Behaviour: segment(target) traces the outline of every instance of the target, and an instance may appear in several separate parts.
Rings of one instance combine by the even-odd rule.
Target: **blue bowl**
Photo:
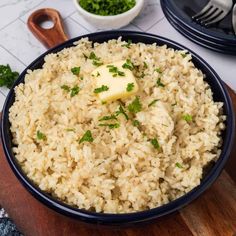
[[[225,45],[221,43],[217,42],[198,34],[195,32],[190,28],[188,28],[179,21],[176,17],[168,8],[164,2],[164,0],[161,0],[161,4],[163,12],[165,16],[171,25],[181,34],[193,42],[201,46],[217,52],[224,53],[222,54],[236,55],[236,47]]]
[[[221,172],[230,154],[234,139],[235,121],[232,103],[224,84],[216,73],[205,61],[192,51],[177,43],[162,37],[146,33],[127,31],[105,31],[81,36],[70,40],[50,50],[45,53],[38,58],[25,69],[14,84],[7,97],[3,108],[1,124],[1,133],[4,152],[9,163],[13,171],[18,179],[32,195],[45,205],[64,215],[90,223],[109,225],[128,225],[141,222],[149,221],[154,219],[174,212],[188,204],[199,196],[214,182]],[[156,43],[161,46],[165,44],[169,47],[180,50],[186,49],[192,54],[193,62],[197,68],[201,69],[206,76],[206,80],[209,84],[213,92],[215,101],[220,101],[224,103],[223,109],[225,114],[227,115],[226,128],[222,135],[223,139],[222,151],[219,159],[204,175],[201,181],[201,184],[183,196],[165,205],[149,210],[134,213],[122,214],[117,214],[97,213],[81,209],[79,209],[62,202],[41,190],[25,175],[17,161],[12,150],[13,145],[12,140],[12,136],[10,131],[9,114],[9,109],[15,101],[14,87],[23,82],[28,69],[32,70],[41,68],[44,63],[44,57],[50,53],[55,53],[65,48],[73,46],[73,43],[83,37],[88,37],[91,41],[100,43],[112,39],[117,39],[120,35],[125,40],[131,39],[135,43],[142,42],[148,44]]]

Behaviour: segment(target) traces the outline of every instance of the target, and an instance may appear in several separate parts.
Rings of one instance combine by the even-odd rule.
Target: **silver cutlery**
[[[236,35],[236,5],[235,3],[232,13],[232,23],[235,35]]]
[[[198,13],[193,16],[192,19],[195,20],[201,24],[205,26],[208,26],[222,20],[230,11],[232,8],[233,4],[233,0],[210,0],[204,8]]]

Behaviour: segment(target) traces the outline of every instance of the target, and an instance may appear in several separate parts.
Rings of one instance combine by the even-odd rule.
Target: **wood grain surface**
[[[214,184],[202,195],[196,200],[184,208],[179,212],[158,219],[151,223],[142,224],[133,228],[112,228],[104,226],[89,225],[69,218],[61,215],[46,207],[34,198],[24,189],[11,170],[3,153],[2,147],[0,145],[0,204],[3,205],[18,227],[25,236],[110,236],[163,236],[167,235],[174,236],[187,236],[191,235],[208,236],[233,236],[236,232],[236,173],[235,169],[236,165],[236,142],[234,149],[228,162],[226,168]],[[236,94],[228,87],[230,93],[236,110]]]

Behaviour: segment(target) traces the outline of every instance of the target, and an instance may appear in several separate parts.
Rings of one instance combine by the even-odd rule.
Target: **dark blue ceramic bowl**
[[[177,18],[169,9],[164,2],[164,0],[161,0],[161,4],[163,12],[165,16],[169,22],[177,31],[190,40],[199,45],[214,51],[226,54],[235,55],[236,55],[236,47],[231,46],[222,44],[223,43],[216,42],[208,38],[202,37],[204,36],[199,35],[190,28],[188,28],[179,21],[175,18]]]
[[[134,43],[141,42],[148,44],[156,43],[161,46],[165,44],[169,47],[176,49],[187,49],[192,55],[195,66],[203,71],[206,76],[206,80],[209,84],[214,94],[214,100],[224,102],[224,112],[227,116],[226,125],[226,129],[222,135],[223,141],[222,152],[217,162],[205,173],[200,185],[185,195],[165,205],[149,210],[127,214],[113,214],[97,213],[72,207],[58,200],[46,193],[42,191],[28,179],[17,162],[12,151],[12,138],[10,130],[9,117],[9,109],[15,100],[14,87],[20,83],[24,82],[25,75],[28,69],[34,70],[35,69],[41,68],[44,62],[44,58],[47,54],[57,52],[65,48],[73,46],[74,42],[82,38],[82,36],[72,39],[52,49],[45,53],[28,66],[19,77],[10,91],[5,102],[2,114],[1,127],[1,132],[4,151],[7,159],[13,171],[18,179],[33,196],[47,206],[64,215],[90,223],[93,223],[109,225],[129,225],[135,223],[144,222],[169,214],[183,207],[188,204],[199,196],[214,182],[221,172],[229,156],[233,142],[235,126],[233,109],[231,100],[224,84],[216,73],[205,61],[190,50],[179,44],[165,38],[154,35],[139,32],[123,31],[109,31],[84,35],[92,41],[101,43],[111,39],[117,39],[120,35],[125,40],[131,39]]]

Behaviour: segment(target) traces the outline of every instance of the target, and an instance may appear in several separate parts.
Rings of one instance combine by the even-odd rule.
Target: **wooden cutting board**
[[[182,210],[171,215],[160,218],[151,223],[137,226],[134,228],[111,228],[103,226],[89,225],[69,218],[61,215],[46,207],[30,195],[23,187],[14,175],[9,166],[3,153],[2,147],[0,144],[0,204],[4,207],[16,224],[21,232],[26,236],[127,236],[166,236],[164,235],[179,236],[199,235],[202,236],[231,236],[236,235],[236,139],[234,148],[230,159],[227,164],[226,169],[212,186],[202,195],[196,200]],[[51,47],[66,40],[61,22],[59,13],[51,9],[45,9],[37,11],[30,16],[28,23],[30,29],[46,47]],[[42,20],[42,17],[52,19],[55,25],[52,29],[44,30],[38,27],[37,23]],[[236,95],[232,89],[228,88],[236,110]]]

